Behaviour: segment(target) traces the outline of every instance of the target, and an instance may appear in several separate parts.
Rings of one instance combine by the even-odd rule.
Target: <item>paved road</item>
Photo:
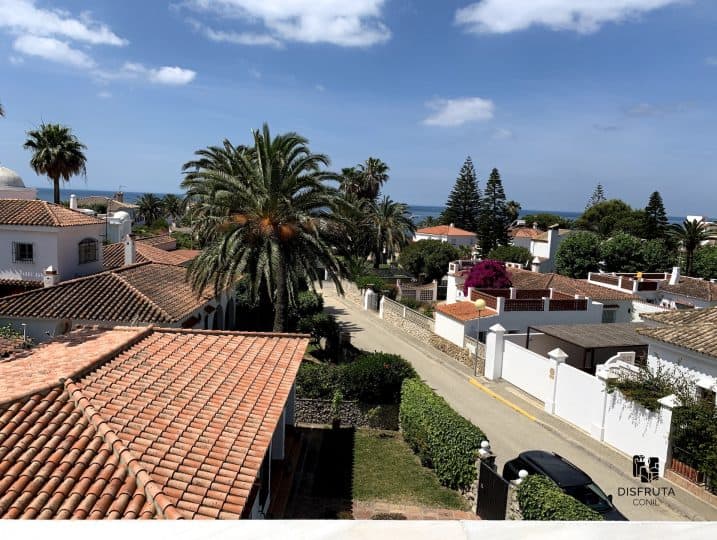
[[[401,355],[410,361],[421,377],[453,406],[461,414],[480,427],[489,436],[499,467],[522,451],[530,449],[543,449],[557,452],[587,472],[606,493],[613,494],[616,506],[631,520],[655,521],[662,520],[717,520],[717,510],[676,486],[662,479],[653,483],[651,487],[673,487],[675,492],[674,496],[646,497],[652,504],[634,501],[634,497],[619,494],[618,488],[646,487],[631,476],[631,462],[628,457],[596,441],[576,428],[543,412],[540,404],[504,383],[494,383],[480,378],[480,384],[499,395],[503,400],[496,399],[470,382],[471,374],[469,370],[393,326],[382,322],[375,313],[366,312],[328,289],[324,292],[326,309],[334,313],[340,321],[352,334],[352,344],[364,350],[378,350]],[[522,414],[507,405],[507,400],[529,414]]]

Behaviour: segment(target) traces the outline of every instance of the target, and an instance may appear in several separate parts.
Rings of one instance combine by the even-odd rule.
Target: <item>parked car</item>
[[[518,478],[518,474],[521,469],[525,470],[530,474],[543,474],[552,480],[566,493],[602,515],[604,520],[617,521],[627,521],[627,518],[612,504],[612,495],[606,495],[585,472],[558,454],[537,450],[523,452],[516,458],[506,463],[503,469],[503,477],[507,480],[513,480]]]

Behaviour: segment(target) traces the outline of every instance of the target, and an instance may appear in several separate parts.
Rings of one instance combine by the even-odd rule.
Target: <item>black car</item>
[[[521,469],[525,470],[530,474],[543,474],[552,480],[566,493],[602,515],[604,520],[617,521],[627,521],[626,517],[618,511],[612,502],[612,496],[604,493],[592,480],[587,474],[564,458],[557,454],[538,450],[522,452],[518,457],[506,463],[503,470],[503,477],[507,480],[513,480],[518,478],[518,474]]]

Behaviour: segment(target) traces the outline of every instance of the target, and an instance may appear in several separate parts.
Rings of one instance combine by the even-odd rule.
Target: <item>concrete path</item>
[[[589,474],[606,493],[613,495],[616,506],[631,520],[653,521],[664,520],[717,520],[717,509],[707,504],[675,485],[662,479],[650,484],[642,484],[631,476],[632,466],[630,458],[593,439],[582,431],[544,412],[540,403],[505,382],[495,383],[481,378],[473,379],[472,372],[452,359],[393,326],[380,320],[377,314],[364,311],[327,288],[324,292],[326,310],[336,315],[341,323],[352,335],[352,343],[360,349],[398,354],[409,360],[422,378],[441,395],[461,414],[477,425],[488,435],[500,469],[505,462],[524,450],[537,449],[554,451],[572,462]],[[638,497],[620,493],[625,488],[673,488],[674,495],[642,495]]]

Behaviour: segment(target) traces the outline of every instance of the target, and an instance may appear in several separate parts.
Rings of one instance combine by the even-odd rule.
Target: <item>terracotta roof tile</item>
[[[0,225],[21,225],[30,226],[63,227],[104,224],[102,220],[75,210],[71,210],[62,206],[38,200],[15,200],[5,199],[0,201]]]
[[[717,307],[712,308],[698,309],[688,309],[674,310],[658,313],[647,313],[641,314],[641,318],[665,324],[676,325],[685,325],[705,323],[712,323],[717,324]]]
[[[153,263],[142,263],[63,282],[53,287],[43,288],[6,297],[0,299],[0,315],[13,318],[63,319],[119,323],[175,323],[200,308],[214,296],[208,289],[199,298],[186,281],[186,268]]]
[[[510,230],[509,233],[512,238],[537,238],[544,233],[539,229],[535,229],[531,227],[524,227]]]
[[[246,512],[256,477],[294,382],[308,342],[307,336],[157,329],[118,328],[110,330],[86,329],[42,347],[21,361],[0,364],[0,381],[7,381],[22,372],[43,371],[41,376],[21,381],[27,395],[11,398],[0,404],[0,516],[8,518],[239,518]],[[57,379],[68,377],[64,384],[56,384]]]
[[[579,295],[585,296],[599,302],[604,301],[635,300],[640,298],[636,295],[627,292],[623,292],[592,284],[585,280],[571,278],[553,273],[539,273],[526,270],[510,268],[509,272],[513,286],[520,289],[553,289],[561,293],[572,296]]]
[[[155,247],[151,245],[138,242],[136,244],[136,263],[149,262],[179,266],[185,266],[199,255],[202,251],[184,249],[169,251]],[[124,242],[109,244],[103,247],[103,265],[105,269],[112,269],[124,266]]]
[[[140,243],[151,246],[168,251],[176,250],[176,239],[169,234],[161,234],[159,235],[151,236],[137,239],[137,243]]]
[[[659,286],[659,290],[688,297],[712,302],[717,300],[717,283],[712,283],[709,281],[697,278],[688,277],[682,276],[677,284],[671,285],[667,282],[661,282]]]
[[[652,339],[680,347],[713,357],[717,358],[717,323],[713,322],[694,322],[688,325],[683,324],[649,328],[643,328],[636,330],[639,334]]]
[[[437,306],[436,311],[462,322],[475,319],[482,318],[494,316],[498,313],[490,308],[483,309],[479,312],[472,302],[466,301],[462,301],[449,304],[444,304]]]
[[[476,233],[464,230],[456,227],[452,227],[448,225],[440,225],[438,226],[428,227],[416,230],[416,234],[442,235],[457,236],[468,236],[475,237]]]

